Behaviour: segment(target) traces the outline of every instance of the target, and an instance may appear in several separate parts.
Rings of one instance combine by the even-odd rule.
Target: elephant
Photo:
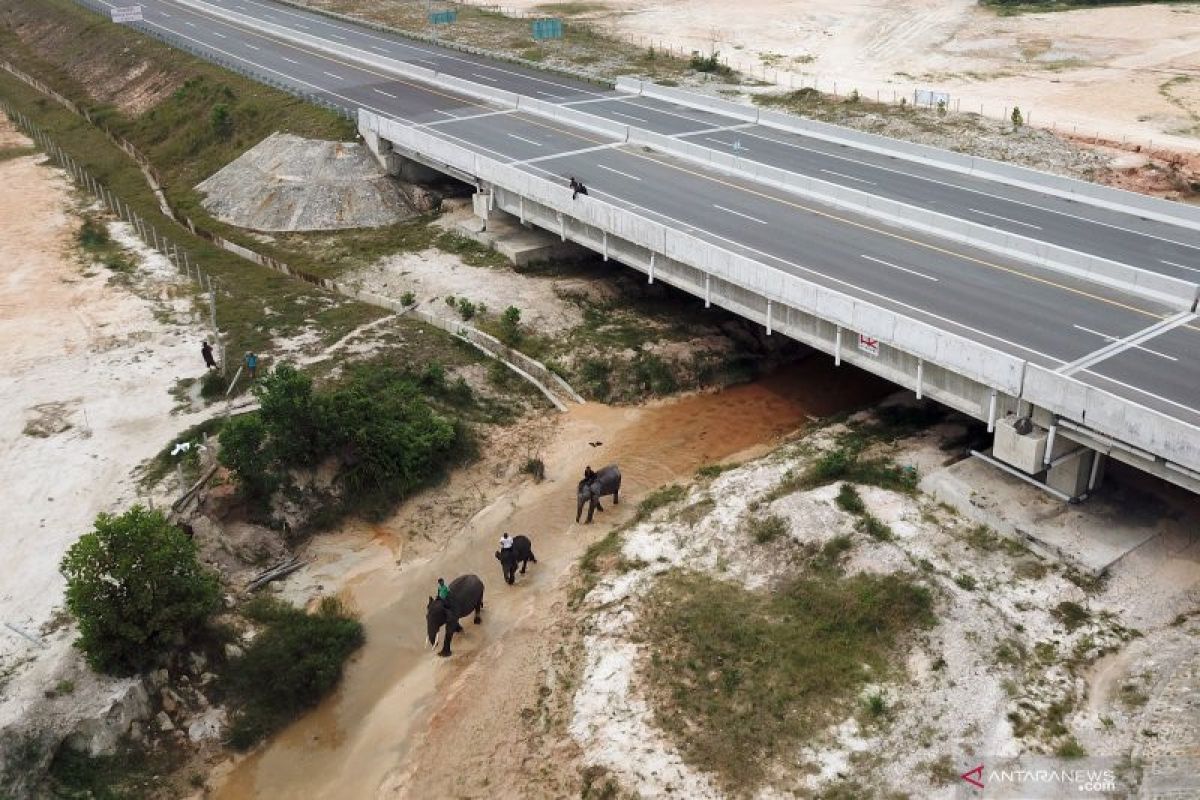
[[[599,499],[606,495],[612,495],[614,504],[619,504],[619,494],[621,483],[621,474],[617,465],[613,464],[604,467],[593,474],[590,478],[586,477],[579,482],[577,489],[577,509],[576,522],[579,522],[584,504],[589,503],[586,523],[590,524],[593,520],[594,510],[604,511]]]
[[[427,605],[427,630],[430,647],[435,646],[439,629],[444,625],[446,629],[443,646],[438,655],[444,657],[451,656],[451,640],[454,634],[463,630],[457,620],[474,612],[474,624],[480,624],[483,606],[484,584],[478,576],[471,574],[456,577],[449,585],[449,597],[444,601],[429,597]]]
[[[518,563],[520,563],[520,573],[525,574],[527,564],[531,561],[536,564],[537,560],[533,553],[530,539],[523,535],[518,535],[513,538],[513,547],[496,551],[495,556],[500,562],[505,581],[510,585],[514,584]]]

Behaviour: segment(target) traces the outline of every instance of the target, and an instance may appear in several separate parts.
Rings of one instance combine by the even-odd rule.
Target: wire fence
[[[85,108],[6,62],[0,60],[0,67],[37,90],[44,93],[103,132],[108,139],[138,165],[150,189],[154,192],[164,216],[197,237],[241,258],[332,292],[400,314],[410,314],[471,344],[486,355],[499,361],[534,386],[554,405],[561,410],[565,408],[563,401],[583,402],[582,398],[559,376],[540,362],[504,345],[493,337],[468,325],[447,321],[411,305],[407,306],[395,299],[371,294],[291,266],[284,262],[222,237],[172,209],[161,187],[162,183],[154,167],[138,148],[103,125]],[[216,291],[219,281],[203,271],[187,251],[166,237],[53,142],[49,136],[25,115],[0,98],[0,108],[35,140],[59,163],[120,218],[131,223],[141,239],[168,257],[209,294],[212,334],[220,346],[222,371],[226,370],[225,343],[217,326]],[[235,374],[230,389],[238,382]]]

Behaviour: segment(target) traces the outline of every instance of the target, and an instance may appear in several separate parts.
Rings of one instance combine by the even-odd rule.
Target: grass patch
[[[889,525],[868,512],[861,516],[858,526],[859,530],[865,533],[872,538],[881,541],[889,541],[894,538],[893,532]]]
[[[1068,632],[1073,632],[1085,624],[1091,619],[1091,615],[1085,607],[1071,601],[1062,601],[1051,611],[1051,615],[1066,628]]]
[[[127,747],[110,756],[92,756],[64,746],[59,748],[49,766],[47,780],[52,797],[77,798],[93,798],[97,800],[131,800],[153,796],[162,786],[161,776],[170,772],[181,763],[180,757],[163,750],[147,753]]]
[[[678,502],[686,497],[687,489],[683,486],[676,484],[672,484],[653,491],[639,503],[634,522],[640,522],[646,519],[657,510],[672,503]]]
[[[820,456],[801,473],[787,476],[767,495],[769,501],[800,491],[810,490],[838,481],[873,485],[910,495],[915,494],[918,478],[915,468],[899,466],[887,458],[881,457],[862,459],[853,448],[839,447]]]
[[[861,496],[853,485],[849,483],[843,483],[840,489],[835,501],[838,507],[849,513],[857,515],[865,513],[866,509]]]
[[[185,482],[193,481],[199,477],[200,451],[194,446],[181,455],[172,456],[171,452],[177,444],[184,443],[196,444],[202,441],[207,434],[211,446],[216,446],[216,438],[225,423],[224,417],[215,417],[188,428],[166,445],[141,468],[140,482],[143,487],[150,488],[156,485],[175,470],[176,463],[181,463]]]
[[[696,476],[700,478],[709,479],[717,477],[725,472],[735,469],[739,465],[735,464],[710,464],[699,467],[696,471]]]
[[[715,502],[711,496],[705,496],[705,497],[681,510],[676,514],[676,518],[690,526],[694,526],[706,517],[715,507]]]
[[[898,650],[911,633],[934,623],[931,592],[905,575],[858,575],[846,578],[820,574],[798,579],[776,593],[756,592],[703,575],[676,571],[660,577],[643,607],[649,630],[655,631],[657,646],[647,665],[644,685],[649,687],[658,723],[672,735],[688,762],[715,772],[728,790],[744,794],[767,774],[771,760],[788,752],[854,707],[863,684],[895,674]]]
[[[30,146],[9,146],[5,147],[0,147],[0,162],[6,161],[33,155],[38,152],[37,148]]]
[[[752,517],[747,524],[747,530],[753,540],[759,544],[767,544],[787,534],[790,527],[787,521],[781,516],[776,514],[763,517]]]
[[[242,609],[245,616],[264,627],[246,648],[244,655],[230,662],[222,678],[223,686],[233,700],[230,706],[234,711],[230,731],[230,744],[239,749],[245,749],[281,727],[302,711],[313,706],[340,681],[344,661],[364,643],[363,628],[334,597],[323,598],[316,613],[309,614],[277,600],[261,597],[250,602]]]

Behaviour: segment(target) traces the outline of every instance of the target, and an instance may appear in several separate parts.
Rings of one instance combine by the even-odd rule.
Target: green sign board
[[[441,25],[455,23],[458,12],[451,10],[446,11],[438,11],[429,13],[429,22],[434,25]]]
[[[532,20],[532,33],[535,40],[553,39],[562,38],[563,32],[562,23],[560,19],[551,18]]]

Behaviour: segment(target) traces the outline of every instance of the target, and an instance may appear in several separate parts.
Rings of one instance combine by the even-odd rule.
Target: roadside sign
[[[879,353],[879,343],[878,339],[871,338],[859,333],[858,342],[859,350],[873,357],[878,357]]]
[[[453,10],[431,12],[429,15],[429,24],[436,25],[451,24],[456,22],[457,12]]]
[[[562,21],[556,18],[534,19],[531,24],[533,38],[537,40],[562,38],[563,34]]]
[[[123,7],[113,7],[111,10],[111,22],[118,23],[139,22],[143,21],[143,10],[141,5]]]

